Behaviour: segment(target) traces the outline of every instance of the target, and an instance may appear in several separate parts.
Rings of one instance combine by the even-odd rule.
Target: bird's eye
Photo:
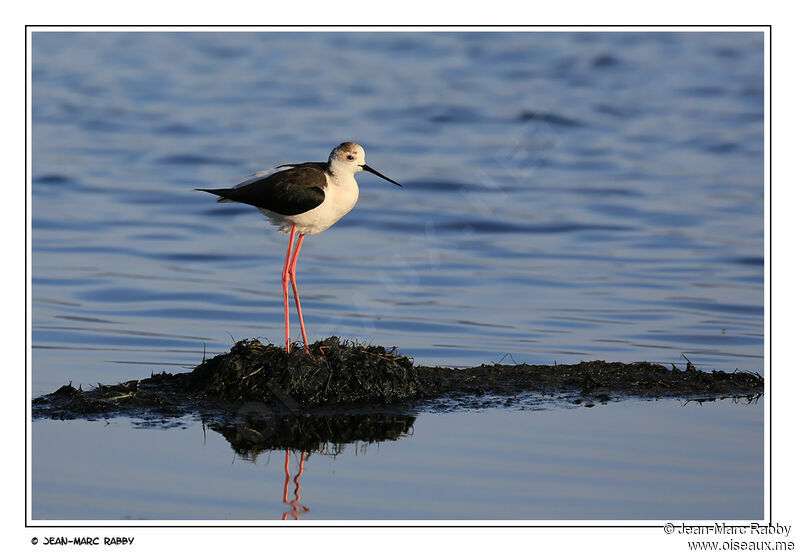
[[[354,158],[354,156],[352,155],[347,155],[347,159],[349,160],[353,160]]]

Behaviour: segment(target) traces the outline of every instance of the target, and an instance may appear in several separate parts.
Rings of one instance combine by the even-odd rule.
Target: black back
[[[233,201],[247,204],[287,216],[304,213],[320,205],[324,201],[327,182],[325,174],[327,163],[317,162],[307,162],[302,164],[284,165],[279,167],[291,166],[291,168],[251,181],[247,181],[236,187],[227,189],[198,189],[220,196],[219,201]]]

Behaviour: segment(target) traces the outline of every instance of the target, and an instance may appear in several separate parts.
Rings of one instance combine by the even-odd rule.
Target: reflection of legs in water
[[[308,507],[299,503],[300,499],[299,492],[301,487],[300,486],[299,480],[303,473],[304,469],[304,463],[306,452],[303,451],[300,458],[299,471],[294,478],[295,487],[294,492],[294,501],[288,501],[288,489],[290,478],[289,464],[290,458],[289,450],[286,450],[284,470],[285,470],[285,478],[282,501],[286,504],[292,507],[292,510],[284,513],[282,519],[286,520],[288,516],[292,516],[295,520],[299,520],[299,516],[309,511]]]

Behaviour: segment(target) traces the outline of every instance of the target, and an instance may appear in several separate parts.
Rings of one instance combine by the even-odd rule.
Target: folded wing
[[[199,189],[219,196],[218,202],[240,202],[283,215],[290,216],[306,212],[320,205],[324,201],[327,184],[325,172],[326,163],[303,163],[267,176],[251,178],[236,187],[227,189]]]

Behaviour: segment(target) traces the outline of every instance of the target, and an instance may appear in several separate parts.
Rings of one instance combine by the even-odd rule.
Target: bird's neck
[[[338,182],[349,181],[353,179],[353,175],[351,168],[347,165],[340,164],[335,161],[329,161],[328,164],[327,173]]]

